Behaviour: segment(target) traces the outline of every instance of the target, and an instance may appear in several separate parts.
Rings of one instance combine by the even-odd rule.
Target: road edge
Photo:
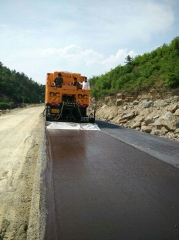
[[[46,165],[46,161],[44,161],[46,157],[44,153],[45,141],[45,126],[44,119],[41,112],[39,119],[41,127],[40,132],[40,137],[38,154],[35,172],[34,174],[34,178],[32,194],[31,206],[30,210],[28,226],[27,235],[27,240],[33,240],[42,239],[44,238],[40,238],[41,233],[43,232],[43,228],[45,229],[44,223],[44,219],[46,215],[45,210],[44,195],[45,194],[44,183],[42,183],[42,177],[45,165]]]

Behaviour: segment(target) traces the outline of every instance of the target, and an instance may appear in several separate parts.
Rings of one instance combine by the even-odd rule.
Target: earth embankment
[[[34,179],[36,176],[39,147],[42,141],[42,137],[43,121],[42,114],[44,107],[43,105],[14,110],[0,116],[0,168],[0,239],[26,239],[29,226],[29,216],[32,209],[32,201],[34,182],[39,183],[39,179]],[[34,222],[34,236],[37,235],[37,226],[38,222]],[[38,191],[36,191],[36,203],[40,195]],[[38,212],[36,212],[37,220],[38,218]],[[35,240],[35,237],[30,238]]]

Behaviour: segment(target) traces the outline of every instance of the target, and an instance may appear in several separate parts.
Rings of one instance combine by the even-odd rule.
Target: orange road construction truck
[[[85,77],[80,74],[76,73],[64,72],[56,72],[52,73],[47,73],[45,93],[45,106],[46,104],[45,111],[46,121],[69,122],[86,122],[95,123],[95,113],[91,116],[87,116],[87,109],[89,105],[90,101],[90,90],[82,90],[81,84],[77,84],[80,86],[73,86],[74,78],[76,78],[78,82],[82,83]],[[54,80],[60,73],[64,83],[59,87],[54,87]]]

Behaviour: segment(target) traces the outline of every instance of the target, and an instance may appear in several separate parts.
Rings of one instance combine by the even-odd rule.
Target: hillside
[[[91,104],[88,110],[90,114],[94,110],[96,110],[96,117],[101,120],[113,123],[127,128],[131,128],[135,130],[144,132],[179,141],[179,37],[177,37],[168,45],[164,44],[160,47],[150,53],[147,53],[141,56],[138,56],[133,59],[129,56],[126,57],[126,66],[118,66],[102,76],[95,76],[90,79],[91,87]]]
[[[25,103],[35,103],[44,102],[44,85],[39,85],[39,84],[28,77],[23,73],[16,72],[15,70],[10,70],[10,69],[6,67],[0,62],[0,109],[6,108],[12,108],[20,104]]]
[[[137,95],[142,92],[148,92],[151,88],[167,91],[167,90],[171,91],[175,94],[179,94],[179,37],[175,37],[169,45],[165,44],[153,51],[140,56],[136,56],[133,60],[129,55],[126,58],[126,65],[122,66],[118,66],[107,73],[100,76],[94,76],[89,80],[91,85],[91,95],[97,99],[100,99],[107,95],[113,95],[119,92],[124,92],[129,93],[133,95]]]

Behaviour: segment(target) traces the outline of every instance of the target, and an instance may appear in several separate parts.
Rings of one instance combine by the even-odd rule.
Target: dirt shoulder
[[[37,233],[37,223],[33,222],[29,223],[29,216],[32,211],[32,200],[35,194],[36,203],[38,206],[38,200],[40,195],[37,189],[34,193],[34,182],[38,182],[39,180],[36,181],[39,149],[42,143],[43,122],[42,113],[44,109],[44,106],[40,106],[36,107],[33,107],[11,111],[10,113],[0,116],[0,239],[27,239],[28,228],[31,226],[31,230],[34,224],[34,237],[30,239],[36,239]],[[36,217],[38,217],[38,212],[36,212]]]

